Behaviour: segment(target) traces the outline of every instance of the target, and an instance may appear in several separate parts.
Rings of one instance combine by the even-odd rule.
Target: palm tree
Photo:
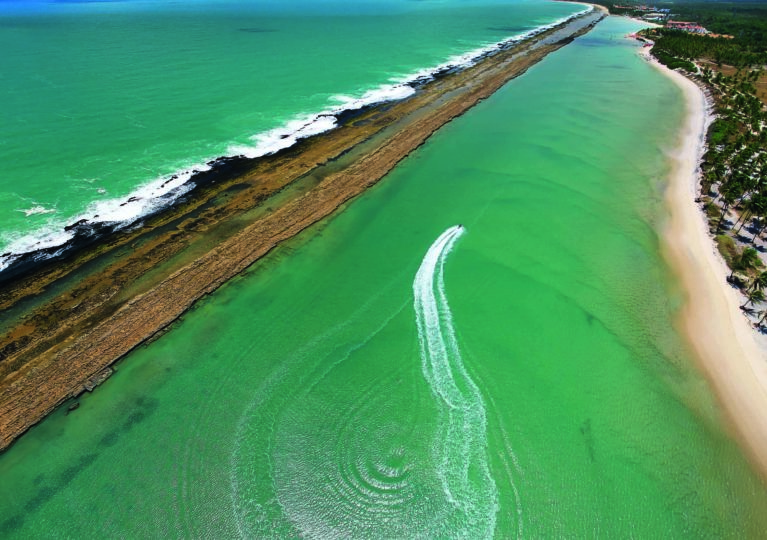
[[[734,234],[739,234],[740,230],[745,226],[749,219],[764,215],[765,211],[767,208],[767,198],[761,193],[755,193],[745,203],[745,208],[741,215],[740,223],[740,227],[738,227]]]
[[[751,247],[746,247],[740,255],[739,259],[735,265],[731,273],[729,279],[733,279],[736,268],[746,271],[753,268],[756,268],[760,262],[757,250]]]
[[[737,200],[736,195],[732,191],[726,190],[721,194],[721,198],[723,202],[721,213],[716,227],[717,232],[721,231],[722,225],[727,212],[731,204]]]
[[[753,279],[751,286],[750,285],[749,290],[762,290],[767,288],[767,271],[761,273]]]
[[[753,304],[757,302],[763,301],[765,298],[764,293],[760,290],[750,290],[747,295],[747,301],[741,305],[741,309],[745,309],[748,304]]]
[[[755,242],[761,233],[767,225],[767,219],[763,218],[760,223],[757,227],[755,231],[754,235],[751,240],[751,243],[755,243]]]
[[[744,208],[740,215],[739,219],[736,222],[736,226],[740,224],[734,232],[733,235],[738,235],[743,227],[745,226],[751,216],[753,215],[755,207],[755,199],[750,199],[745,202]]]
[[[757,314],[759,317],[758,321],[754,324],[755,327],[759,327],[762,326],[767,318],[767,309],[758,312]]]

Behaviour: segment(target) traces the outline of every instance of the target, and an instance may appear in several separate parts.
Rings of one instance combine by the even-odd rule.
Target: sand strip
[[[706,100],[702,90],[692,80],[653,61],[653,65],[676,83],[684,93],[687,108],[680,145],[672,155],[672,170],[666,196],[670,217],[664,232],[665,255],[680,279],[686,294],[686,300],[680,314],[679,324],[702,370],[707,377],[724,410],[736,437],[760,472],[767,477],[767,360],[756,343],[754,332],[739,309],[740,296],[725,280],[729,272],[709,235],[706,218],[694,201],[697,195],[699,162],[705,150],[705,133],[710,122]]]

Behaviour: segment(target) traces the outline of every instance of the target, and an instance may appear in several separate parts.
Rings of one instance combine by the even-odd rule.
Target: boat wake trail
[[[458,345],[444,286],[444,263],[455,243],[466,231],[460,224],[448,229],[431,245],[422,262],[413,283],[414,303],[420,346],[423,374],[437,402],[440,416],[438,433],[433,448],[437,473],[446,497],[457,513],[456,525],[464,529],[466,536],[488,538],[493,536],[498,506],[498,491],[489,469],[487,453],[486,411],[480,391],[465,369]]]

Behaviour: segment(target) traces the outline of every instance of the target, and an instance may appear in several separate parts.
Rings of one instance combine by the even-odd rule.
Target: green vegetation
[[[761,262],[755,249],[751,247],[746,247],[741,253],[737,265],[740,269],[746,272],[764,266]]]
[[[746,308],[749,304],[753,304],[756,302],[762,302],[765,298],[764,293],[760,290],[749,290],[746,295],[747,301],[741,305],[741,308]]]
[[[663,1],[649,4],[659,10],[669,10],[669,19],[696,22],[711,32],[719,34],[728,34],[733,36],[732,44],[744,52],[763,53],[767,50],[767,3],[748,1],[681,1]],[[596,3],[606,7],[614,14],[641,17],[644,13],[635,8],[648,3],[636,0],[614,1],[601,0]]]
[[[764,290],[767,286],[767,272],[762,272],[754,278],[750,287],[750,290]]]
[[[746,242],[755,242],[767,226],[767,123],[767,113],[754,94],[753,83],[760,72],[743,70],[730,77],[703,68],[701,78],[712,91],[715,97],[717,118],[708,129],[708,149],[703,158],[701,180],[702,192],[710,198],[706,206],[706,211],[713,228],[718,233],[716,240],[720,252],[732,270],[731,281],[743,288],[747,284],[735,277],[735,270],[750,276],[761,263],[754,248],[748,247],[738,254],[736,241],[729,235],[721,233],[728,227],[731,234]],[[755,277],[749,288],[751,292],[759,292],[767,282],[767,277],[762,273]],[[727,217],[730,210],[737,210],[735,222],[731,227]],[[762,299],[748,297],[752,303]]]
[[[720,213],[720,209],[713,201],[710,197],[704,197],[700,200],[703,204],[704,212],[705,210],[707,216],[710,220],[718,217]]]
[[[657,44],[650,50],[657,60],[671,69],[682,69],[693,73],[697,71],[695,64],[687,60],[678,57],[661,48]]]
[[[732,277],[736,271],[740,271],[746,273],[763,266],[758,256],[758,252],[752,247],[746,247],[745,249],[732,259],[732,263],[731,267],[733,271]]]
[[[743,51],[762,52],[767,51],[767,2],[726,2],[714,1],[702,2],[698,1],[692,2],[681,1],[657,4],[658,7],[667,7],[671,9],[675,19],[682,20],[692,20],[707,28],[711,32],[723,34],[729,34],[734,36],[733,44],[739,46]]]
[[[691,33],[664,28],[646,30],[643,34],[655,42],[652,53],[659,61],[673,69],[681,68],[691,72],[696,70],[691,60],[707,59],[718,65],[727,65],[741,68],[767,64],[767,2],[738,2],[700,1],[654,2],[649,6],[655,11],[648,11],[647,3],[636,0],[602,1],[596,2],[606,7],[614,14],[636,17],[648,17],[661,19],[655,22],[662,24],[667,20],[695,22],[713,34],[728,35],[733,39]]]
[[[767,52],[755,52],[740,45],[733,40],[721,37],[712,37],[705,35],[693,34],[678,30],[672,30],[664,28],[645,30],[642,34],[655,42],[652,51],[653,55],[665,64],[671,66],[665,59],[678,62],[683,58],[693,68],[685,68],[689,71],[696,71],[689,60],[706,59],[720,66],[724,64],[737,67],[748,67],[767,63]]]
[[[732,231],[737,235],[750,223],[753,234],[752,242],[760,235],[767,225],[767,133],[767,114],[761,102],[755,95],[754,83],[759,75],[759,71],[742,70],[729,77],[705,68],[701,71],[701,79],[712,91],[716,100],[716,119],[709,128],[707,153],[703,156],[701,183],[703,193],[714,198],[721,211],[716,223],[716,231],[723,231],[728,210],[733,209],[738,211],[739,216]]]
[[[757,291],[761,292],[762,288],[759,284],[763,278],[761,276],[765,273],[758,270],[764,266],[757,252],[753,247],[746,247],[742,251],[738,251],[737,247],[730,237],[721,235],[725,240],[720,240],[719,235],[717,238],[717,245],[721,253],[727,253],[725,259],[731,271],[727,281],[749,292]]]
[[[728,266],[732,269],[734,266],[734,262],[739,258],[740,254],[738,249],[733,239],[726,235],[720,234],[715,237],[718,249]]]

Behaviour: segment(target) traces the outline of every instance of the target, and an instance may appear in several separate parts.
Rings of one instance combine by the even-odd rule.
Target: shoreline
[[[59,406],[108,378],[112,365],[134,349],[159,336],[199,300],[247,268],[281,243],[337,211],[340,207],[372,186],[445,124],[459,116],[554,51],[587,32],[605,16],[601,10],[593,10],[483,58],[475,64],[424,84],[420,91],[405,100],[373,106],[337,129],[302,140],[285,151],[259,161],[250,169],[211,187],[208,196],[186,202],[184,207],[150,221],[141,231],[122,233],[108,245],[100,246],[70,261],[52,264],[52,270],[31,276],[16,289],[0,291],[0,307],[16,319],[0,336],[0,451],[9,447],[17,438]]]
[[[665,200],[669,215],[662,237],[664,241],[664,255],[682,285],[686,297],[678,317],[679,327],[696,361],[717,397],[729,427],[742,448],[763,479],[767,479],[767,424],[763,421],[767,410],[767,364],[765,356],[756,341],[757,336],[741,313],[738,293],[725,281],[729,272],[709,233],[706,217],[696,202],[700,161],[705,151],[707,129],[712,119],[704,91],[696,83],[649,57],[649,51],[640,50],[652,65],[676,84],[684,94],[686,110],[684,124],[680,133],[680,143],[671,156],[672,164]]]

